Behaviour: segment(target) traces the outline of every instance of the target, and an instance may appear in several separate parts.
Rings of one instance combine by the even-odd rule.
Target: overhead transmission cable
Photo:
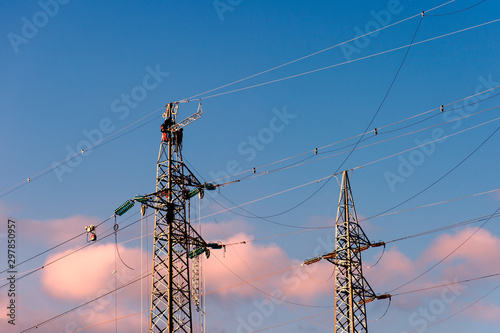
[[[89,246],[90,246],[109,237],[114,235],[116,231],[112,231],[112,232],[99,237],[96,241],[87,243],[78,247],[74,250],[59,257],[45,264],[34,269],[28,271],[23,275],[18,275],[16,278],[17,281],[28,276],[49,266],[82,250]],[[129,227],[141,221],[137,220],[130,223],[120,229],[120,230],[124,230]],[[5,283],[7,284],[0,285],[0,289],[7,287],[10,283]],[[155,213],[151,213],[148,215],[152,215]]]
[[[214,256],[219,262],[222,265],[230,272],[244,283],[259,292],[271,298],[290,304],[304,307],[319,308],[323,308],[332,307],[329,305],[313,305],[303,304],[287,300],[285,298],[276,296],[269,293],[261,289],[250,283],[239,275],[226,265],[214,254]]]
[[[500,273],[494,273],[496,274],[491,274],[477,277],[449,283],[438,285],[428,287],[410,291],[396,294],[392,295],[393,297],[400,296],[412,293],[416,293],[434,289],[446,287],[448,286],[480,280],[498,276],[500,276]],[[487,293],[471,304],[450,316],[432,324],[432,325],[436,325],[445,321],[461,313],[471,307],[490,294],[500,286],[499,284]],[[147,311],[138,312],[115,319],[110,320],[82,328],[65,333],[75,333],[83,330],[110,323],[116,320],[120,320],[144,313],[150,310],[145,310]],[[329,311],[298,319],[293,322],[298,321],[328,313],[335,311],[330,309]],[[292,322],[288,322],[277,325],[260,330],[260,331],[269,329],[285,325]],[[418,330],[407,332],[409,333],[418,331]]]
[[[488,215],[448,225],[418,233],[401,237],[390,241],[385,241],[386,245],[390,243],[396,242],[413,238],[428,235],[434,233],[445,231],[451,229],[460,227],[480,222],[490,217],[490,215]],[[222,244],[225,246],[245,245],[249,243],[266,240],[284,237],[297,234],[302,233],[324,229],[333,228],[333,226],[325,226],[317,228],[302,230],[297,231],[283,234],[275,235],[244,240],[228,243]],[[496,218],[500,217],[500,214],[496,213],[492,218]],[[429,207],[427,206],[429,205],[418,207],[419,208]]]
[[[419,233],[406,236],[385,242],[386,244],[412,238],[426,235],[476,223],[483,221],[491,215],[486,215],[475,218],[433,229]],[[238,241],[230,243],[223,243],[224,246],[228,246],[243,245],[249,243],[277,238],[313,231],[317,231],[319,230],[333,228],[332,224],[308,229],[295,231],[287,233]],[[419,209],[426,208],[433,206],[452,202],[482,195],[494,193],[500,191],[500,188],[491,190],[451,199],[432,203],[419,206],[386,214],[387,215],[391,215]],[[123,244],[129,242],[140,239],[142,237],[147,237],[153,235],[153,233],[149,233],[120,242],[119,244]],[[500,217],[500,213],[496,213],[492,218]],[[359,219],[358,222],[362,222],[368,220],[369,218],[364,219]],[[228,237],[222,229],[221,230],[226,238],[227,240]]]
[[[104,322],[99,323],[90,325],[85,327],[74,330],[65,333],[73,333],[85,330],[110,323],[128,318],[145,313],[145,312],[149,312],[149,310],[145,310],[143,311],[142,311],[127,315],[114,319],[109,320]],[[142,283],[142,278],[141,281]]]
[[[500,213],[497,212],[494,216],[489,215],[476,218],[465,221],[460,222],[414,234],[401,237],[393,240],[385,241],[385,244],[388,244],[402,241],[417,237],[428,235],[433,233],[445,231],[451,229],[468,225],[473,223],[477,223],[483,221],[487,219],[498,218],[500,217]],[[283,274],[298,267],[302,265],[296,265],[275,271],[250,279],[245,280],[249,282],[254,282],[258,280],[265,279],[279,275]],[[247,240],[236,242],[224,244],[224,246],[231,246],[245,244],[252,242],[289,235],[288,233],[283,235],[278,235],[274,236],[255,239]],[[240,282],[234,284],[223,287],[207,292],[206,295],[208,295],[243,285],[247,282]],[[312,230],[297,231],[296,233],[301,232],[311,231]],[[399,294],[405,294],[405,292]]]
[[[50,248],[30,257],[18,263],[13,267],[14,268],[16,268],[21,265],[44,254],[49,252],[59,247],[68,243],[69,242],[86,234],[87,232],[83,231],[85,232],[83,232],[72,237]],[[95,226],[96,228],[113,218],[113,216],[110,217],[104,220]],[[6,272],[12,268],[8,268],[2,271],[0,271],[0,275]]]
[[[136,278],[123,285],[116,288],[88,301],[62,313],[52,317],[39,323],[21,331],[20,333],[25,333],[44,325],[48,323],[65,315],[74,311],[95,301],[111,294],[117,291],[127,287],[139,281],[144,278],[148,277],[152,275],[152,272],[147,274],[143,275]]]
[[[83,149],[81,151],[71,155],[47,168],[41,171],[33,176],[29,177],[27,180],[20,182],[1,192],[0,193],[0,198],[26,185],[32,181],[37,179],[53,171],[58,167],[65,164],[74,159],[80,155],[84,153],[85,150],[91,150],[102,145],[106,143],[105,141],[135,124],[145,119],[163,109],[162,107],[137,120],[114,132],[98,141]],[[146,125],[144,124],[136,128],[136,129]]]
[[[464,240],[461,243],[445,256],[437,262],[431,266],[423,272],[405,283],[391,290],[389,293],[398,290],[407,285],[415,281],[426,274],[432,270],[451,256],[457,251],[475,235],[500,211],[500,207],[498,207],[493,214],[492,214]]]
[[[231,178],[246,173],[253,173],[254,170],[258,170],[263,168],[269,166],[302,156],[309,153],[314,153],[317,151],[319,155],[323,149],[342,143],[373,132],[372,129],[346,139],[344,139],[316,148],[272,162],[245,170],[237,173],[231,174],[227,177],[219,178],[211,181],[216,182],[226,178]],[[378,132],[377,136],[389,133],[380,131],[381,130],[432,112],[440,109],[440,106],[429,110],[386,125],[377,127]],[[500,88],[500,86],[496,86],[486,90],[443,105],[445,107],[481,95]],[[466,107],[462,107],[454,108],[452,109],[444,108],[443,111],[435,114],[436,116],[445,113]],[[475,102],[467,104],[472,105],[483,101],[500,95],[500,93],[489,97],[487,97]],[[419,121],[403,127],[392,131],[392,132],[401,129],[420,123],[422,121]],[[467,116],[463,116],[440,124],[441,125],[457,120],[462,119]],[[416,133],[416,131],[410,133]],[[425,129],[431,128],[429,127]]]
[[[457,11],[441,14],[428,15],[431,17],[440,17],[444,16],[451,15],[463,12],[473,8],[485,2],[487,0],[482,0],[475,4],[466,8]]]
[[[200,217],[201,219],[222,213],[227,211],[231,212],[235,209],[240,208],[249,204],[257,202],[278,195],[312,184],[320,182],[326,179],[330,179],[334,176],[339,174],[339,173],[326,176],[297,186],[269,195],[238,205],[234,204],[234,207],[225,208],[220,211]],[[491,122],[500,120],[500,117],[499,117],[463,130],[420,145],[390,155],[370,162],[365,163],[349,170],[352,170],[364,167],[401,154],[421,147],[425,145],[431,144],[465,132],[469,130],[474,129],[487,124]],[[383,215],[409,201],[418,195],[417,194],[401,203],[376,215],[369,218],[371,219]],[[292,209],[292,208],[280,213],[262,217],[265,219],[283,214]],[[441,178],[442,179],[456,169],[460,165],[456,165],[454,168]],[[467,158],[468,158],[481,147],[477,147]],[[251,213],[253,216],[257,216],[255,214]],[[482,145],[487,141],[483,141]],[[217,203],[223,207],[221,203]],[[434,185],[430,185],[429,188]],[[237,215],[241,215],[238,212]],[[249,215],[244,217],[250,217]],[[302,226],[297,228],[303,228]],[[461,163],[465,161],[464,159]],[[259,216],[258,218],[263,218]]]
[[[469,154],[451,169],[442,176],[432,183],[426,187],[409,198],[394,206],[372,217],[384,214],[408,202],[426,191],[446,177],[450,174],[466,161],[472,156],[485,144],[493,137],[500,128],[499,126]],[[499,117],[479,125],[474,126],[470,129],[478,127],[496,120],[500,119]],[[383,159],[379,159],[363,165],[364,166],[379,162]],[[396,155],[392,155],[384,158],[385,159]],[[459,132],[452,134],[454,135],[464,131]]]
[[[246,267],[250,273],[254,276],[256,275],[252,268],[248,264],[239,253],[237,249],[234,249],[236,254],[240,260]],[[251,286],[258,291],[269,297],[273,297],[270,294],[263,291],[259,288],[257,288],[251,284],[249,280],[246,280],[246,284]],[[302,317],[306,317],[297,310],[291,307],[292,306],[288,302],[283,303],[292,311],[301,316]],[[215,217],[213,218],[219,228],[226,239],[229,239],[228,236]],[[203,177],[194,167],[190,165],[191,168],[195,173],[199,174],[200,178],[205,181]],[[308,319],[311,323],[327,328],[321,324]],[[294,305],[309,306],[298,303],[294,303]],[[228,268],[233,274],[235,273]],[[228,267],[221,262],[222,265]],[[189,163],[186,161],[187,165]],[[201,211],[199,216],[201,216]],[[284,270],[289,270],[288,268]],[[240,276],[236,275],[238,278]],[[221,261],[218,259],[217,257],[218,261]],[[201,224],[201,218],[200,221]]]
[[[487,293],[476,301],[457,312],[450,316],[446,318],[428,325],[427,324],[426,328],[436,325],[445,321],[461,313],[476,304],[497,289],[500,285],[499,283],[497,286],[492,289]],[[438,286],[428,287],[431,289],[448,286],[449,285],[468,282],[476,280],[488,278],[500,275],[500,273],[496,273],[498,274],[493,274],[489,275],[452,283],[447,284]],[[303,320],[305,318],[300,318],[298,319],[279,324],[269,327],[250,332],[251,333],[259,332],[286,325],[295,322]],[[328,311],[313,315],[313,316],[317,316],[329,313],[336,310],[330,310]],[[412,331],[408,331],[407,333],[411,333],[421,331],[421,329],[417,329]],[[414,292],[419,292],[425,290],[415,290]],[[396,296],[402,295],[401,293]]]
[[[475,301],[449,316],[445,318],[427,325],[426,328],[440,324],[462,313],[470,308],[485,298],[492,293],[497,289],[500,287],[500,283],[493,288],[485,294]],[[421,328],[416,330],[405,332],[408,333],[412,333],[421,331]]]
[[[186,99],[190,100],[221,89],[247,80],[278,69],[311,57],[322,53],[336,48],[361,38],[363,38],[386,29],[404,22],[416,17],[421,16],[421,13],[416,14],[396,22],[387,25],[380,28],[355,37],[353,38],[323,49],[290,61],[285,63],[268,69],[246,77],[218,87],[209,90],[192,96]],[[455,1],[456,0],[452,0],[445,3],[434,8],[428,10],[428,12],[432,11]],[[182,102],[182,100],[178,102]]]
[[[349,151],[341,151],[337,153],[325,156],[308,161],[305,160],[331,152],[338,151],[351,146],[351,145],[339,148],[322,152],[313,150],[314,154],[300,161],[272,170],[258,171],[256,167],[254,172],[251,174],[239,179],[233,180],[221,185],[223,186],[227,184],[232,184],[266,175],[311,163],[347,153]],[[500,105],[484,110],[448,121],[437,124],[406,133],[390,138],[384,140],[380,140],[363,146],[354,148],[353,150],[363,149],[369,147],[394,140],[411,135],[433,128],[461,120],[500,108]],[[446,137],[447,138],[456,134],[460,134],[471,129],[476,128],[471,126],[471,128],[458,132]],[[420,145],[416,148],[426,145],[432,142],[427,142]],[[475,126],[477,127],[490,123],[486,122]],[[376,136],[386,134],[383,132],[379,132]],[[491,122],[498,120],[498,118],[494,118]],[[435,139],[432,143],[440,140]],[[312,151],[307,152],[300,155],[303,155]],[[392,156],[382,158],[386,159]],[[410,148],[415,150],[415,147]],[[232,178],[232,175],[228,176]],[[371,138],[367,138],[366,140]]]
[[[410,50],[414,42],[416,36],[418,32],[424,17],[424,11],[422,14],[416,29],[414,33],[410,43],[407,48],[403,58],[389,86],[383,98],[376,111],[373,115],[370,121],[364,130],[365,132],[369,129],[379,113],[395,83],[398,76],[404,64]],[[336,172],[340,170],[350,157],[361,141],[364,135],[362,135],[357,141],[353,149],[350,150],[348,154],[342,162],[337,168]]]
[[[318,72],[329,69],[363,60],[382,55],[403,49],[408,47],[411,45],[404,45],[389,50],[383,51],[366,56],[335,64],[304,72],[300,73],[277,79],[272,80],[257,84],[216,94],[201,98],[202,99],[207,99],[241,91],[258,87],[282,81]],[[412,46],[418,45],[435,40],[470,30],[491,24],[498,22],[500,19],[493,20],[483,23],[441,35],[413,43]]]
[[[151,275],[150,273],[143,276],[133,280],[126,284],[117,288],[117,289],[109,291],[109,292],[97,297],[96,298],[65,312],[40,323],[25,330],[20,333],[22,333],[38,327],[58,318],[79,308],[89,304],[94,301],[95,301],[129,285],[136,282],[140,279],[147,277]],[[472,281],[482,279],[493,277],[500,275],[500,273],[497,273],[464,280],[447,284],[420,289],[396,294],[393,296],[398,296],[416,292],[438,288],[453,284],[463,283]],[[281,270],[284,271],[289,270],[290,268]],[[494,214],[498,213],[499,207]],[[321,306],[313,306],[316,307],[323,307]],[[271,294],[270,297],[274,297]],[[271,273],[266,275],[271,275]],[[498,286],[494,288],[495,290]],[[219,261],[221,260],[217,258]],[[303,306],[305,305],[299,304]]]
[[[407,45],[359,58],[310,71],[282,78],[239,89],[201,98],[199,99],[205,99],[227,94],[260,86],[297,77],[312,73],[317,72],[342,65],[366,59],[402,49],[406,48],[410,45]],[[25,180],[14,185],[0,192],[0,198],[28,184],[33,180],[37,179],[55,170],[55,168],[68,162],[77,157],[81,153],[76,153],[47,168],[31,177],[29,177]],[[413,45],[417,45],[434,40],[452,35],[480,27],[500,21],[500,19],[491,21],[449,33],[421,41],[413,43]],[[142,120],[154,114],[163,109],[163,107],[158,109],[138,120],[111,134],[90,146],[86,149],[94,149],[103,144],[98,145],[98,144]],[[449,4],[455,0],[448,2]]]

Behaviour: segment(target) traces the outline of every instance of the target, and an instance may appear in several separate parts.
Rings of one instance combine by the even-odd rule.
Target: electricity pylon
[[[182,332],[189,333],[193,332],[192,309],[192,296],[189,261],[196,256],[207,251],[207,244],[186,219],[186,200],[203,190],[205,184],[201,184],[185,165],[182,157],[183,127],[201,116],[201,104],[198,112],[179,123],[176,122],[178,104],[169,103],[163,116],[165,120],[162,126],[162,139],[157,164],[156,189],[154,206],[155,210],[154,245],[150,322],[150,332]]]
[[[178,103],[169,103],[163,116],[165,120],[161,127],[162,139],[157,163],[156,192],[145,195],[139,195],[127,201],[115,210],[115,215],[121,216],[133,207],[136,201],[142,204],[141,214],[144,215],[145,207],[152,207],[155,211],[154,244],[150,320],[150,332],[166,332],[170,333],[179,332],[189,333],[193,332],[192,307],[192,299],[202,317],[200,325],[201,333],[204,333],[204,306],[202,290],[203,283],[201,262],[199,256],[204,253],[208,259],[211,249],[220,249],[224,246],[219,242],[207,243],[190,223],[187,213],[186,204],[190,198],[199,195],[202,199],[205,190],[215,190],[219,185],[200,183],[184,163],[182,156],[183,128],[203,115],[200,102],[197,112],[181,121],[177,122]]]
[[[335,265],[335,308],[334,329],[336,333],[364,333],[368,332],[365,304],[376,299],[390,298],[389,294],[377,295],[363,276],[362,267],[361,252],[371,247],[386,246],[384,242],[371,243],[359,225],[352,196],[350,184],[347,171],[343,171],[342,186],[338,206],[335,227],[335,250],[318,257],[306,260],[304,264],[308,265],[324,259],[328,260]]]

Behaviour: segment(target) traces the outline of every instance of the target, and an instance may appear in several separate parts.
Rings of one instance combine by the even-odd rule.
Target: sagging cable
[[[392,300],[392,298],[389,294],[389,297],[387,297],[389,300],[387,307],[384,313],[378,318],[374,320],[370,320],[368,321],[374,322],[378,321],[384,317],[386,317],[384,316],[388,313]]]
[[[327,279],[323,281],[319,281],[312,277],[305,267],[305,263],[302,263],[300,266],[302,267],[311,280],[315,281],[314,282],[322,284],[327,282],[331,280],[335,273],[335,266],[333,266],[333,269],[331,274]]]
[[[369,266],[367,266],[367,268],[371,268],[375,266],[379,263],[383,256],[385,252],[386,246],[385,242],[379,242],[381,243],[376,243],[371,245],[371,247],[383,246],[383,250],[380,256],[377,261],[373,265]]]
[[[130,269],[130,270],[134,270],[134,269],[126,264],[122,258],[120,254],[119,249],[117,237],[117,233],[119,228],[119,226],[116,221],[116,214],[115,217],[115,223],[113,227],[114,231],[115,238],[115,242],[116,252],[119,258],[123,265]]]

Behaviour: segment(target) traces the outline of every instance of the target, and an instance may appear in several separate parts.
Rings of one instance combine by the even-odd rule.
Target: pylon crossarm
[[[358,303],[359,304],[366,304],[371,302],[375,300],[390,299],[393,297],[389,294],[381,294],[383,295],[378,295],[367,298],[364,300]]]
[[[322,261],[320,260],[325,259],[329,261],[333,264],[338,265],[338,262],[336,262],[337,255],[337,251],[335,250],[328,253],[315,257],[308,259],[307,259],[302,263],[305,265],[310,265],[317,262]],[[365,245],[361,246],[358,248],[353,249],[354,252],[361,252],[370,248],[373,247],[385,246],[385,242],[378,242],[376,243],[370,243],[369,245]]]

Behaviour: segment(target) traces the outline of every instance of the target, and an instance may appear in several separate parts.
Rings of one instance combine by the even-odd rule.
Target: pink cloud
[[[44,220],[22,220],[18,221],[19,233],[30,240],[38,243],[42,243],[52,245],[59,243],[63,240],[66,240],[84,232],[85,232],[85,227],[92,224],[97,225],[102,221],[96,217],[92,217],[77,215],[65,218]]]
[[[208,242],[213,241],[221,241],[225,243],[230,242],[226,238],[237,233],[242,232],[252,232],[255,228],[240,219],[236,219],[227,221],[203,223],[201,227],[202,233],[203,238]]]
[[[500,306],[495,304],[491,302],[484,301],[477,303],[467,310],[466,311],[466,315],[475,320],[485,321],[490,322],[500,322]]]
[[[66,258],[56,262],[44,268],[41,279],[42,285],[46,292],[53,297],[66,300],[84,300],[88,299],[89,295],[96,297],[106,292],[114,289],[115,277],[113,273],[115,269],[115,244],[98,245],[96,244],[77,252]],[[140,249],[132,249],[119,245],[120,254],[127,265],[136,269],[133,271],[128,269],[116,257],[117,263],[117,275],[118,285],[124,284],[140,275],[140,259],[141,253]],[[47,258],[46,263],[50,262],[67,254],[74,250],[70,250],[51,255]]]
[[[387,286],[396,284],[403,280],[408,278],[415,274],[415,267],[413,262],[409,258],[399,251],[396,247],[393,247],[388,250],[386,250],[383,256],[377,265],[369,268],[364,268],[364,272],[369,278],[371,283],[375,285],[383,285]]]
[[[470,236],[478,229],[473,227],[469,227],[459,231],[454,234],[447,234],[437,237],[432,244],[421,256],[421,260],[431,263],[442,259],[463,243],[464,244],[445,261],[447,263],[445,273],[446,277],[451,278],[455,276],[468,277],[484,274],[497,273],[492,271],[492,267],[499,267],[500,263],[500,239],[485,229],[481,229],[475,233],[471,238]]]
[[[212,255],[217,258],[210,257],[204,264],[207,284],[207,293],[216,294],[223,298],[235,296],[244,297],[252,297],[265,295],[240,279],[247,281],[257,288],[268,293],[275,293],[287,299],[299,299],[303,301],[311,301],[322,294],[331,289],[326,284],[317,282],[323,280],[331,280],[334,266],[329,263],[306,266],[307,272],[300,265],[301,261],[289,258],[281,248],[274,244],[264,245],[259,245],[255,243],[247,243],[246,245],[229,246],[224,256],[221,252],[212,251]],[[245,233],[239,233],[229,237],[229,243],[253,238]],[[261,276],[268,276],[263,279],[253,279]],[[281,270],[285,270],[279,274],[273,274]]]

